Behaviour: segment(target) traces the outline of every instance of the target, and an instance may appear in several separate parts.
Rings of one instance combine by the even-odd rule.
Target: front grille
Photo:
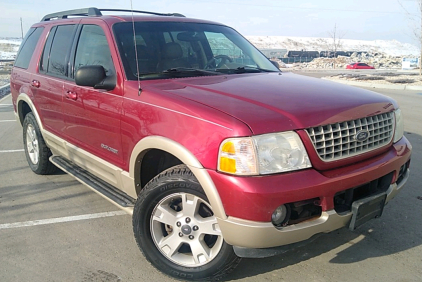
[[[393,137],[394,125],[394,116],[393,112],[389,112],[369,117],[362,118],[354,120],[331,124],[310,128],[306,129],[317,152],[321,159],[327,162],[349,157],[365,153],[381,147],[389,143]],[[356,134],[363,130],[369,132],[369,138],[361,142],[356,140]]]

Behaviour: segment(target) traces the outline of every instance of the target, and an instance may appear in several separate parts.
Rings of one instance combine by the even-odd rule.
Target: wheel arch
[[[32,112],[33,113],[40,128],[41,134],[43,131],[43,126],[40,119],[39,115],[31,99],[27,94],[23,93],[21,93],[17,98],[16,104],[17,106],[17,113],[19,120],[19,121],[22,126],[26,115],[30,112]]]
[[[160,136],[148,136],[139,141],[135,146],[130,157],[129,174],[132,179],[134,179],[137,193],[142,189],[142,181],[141,177],[142,173],[142,162],[145,156],[153,150],[159,150],[172,156],[181,162],[177,164],[185,164],[192,172],[200,184],[204,191],[213,209],[215,216],[221,219],[227,219],[221,199],[213,182],[207,171],[192,153],[186,148],[180,144],[168,138]]]

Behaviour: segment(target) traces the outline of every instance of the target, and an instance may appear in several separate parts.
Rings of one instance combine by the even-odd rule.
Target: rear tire
[[[37,174],[44,175],[50,174],[54,173],[57,169],[49,160],[49,159],[52,154],[50,150],[47,146],[42,136],[37,122],[32,112],[29,112],[25,117],[23,124],[23,140],[25,153],[27,161],[32,171]]]
[[[134,208],[133,219],[133,228],[136,241],[140,249],[149,262],[160,271],[175,278],[185,280],[219,280],[233,270],[241,260],[233,252],[233,247],[224,242],[220,229],[204,192],[190,170],[184,165],[178,165],[163,172],[150,181],[140,193]]]

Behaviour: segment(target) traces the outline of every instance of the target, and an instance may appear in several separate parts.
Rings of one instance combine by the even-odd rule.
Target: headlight
[[[268,174],[303,169],[311,166],[307,153],[298,135],[294,132],[282,132],[284,133],[269,134],[252,137],[257,149],[259,164],[259,174]]]
[[[395,143],[399,141],[403,136],[404,132],[404,123],[401,111],[402,110],[398,109],[395,112],[395,129],[393,142]]]
[[[224,140],[220,147],[218,162],[218,169],[223,172],[240,175],[254,175],[258,174],[257,169],[257,164],[255,148],[251,138],[232,138]]]
[[[284,132],[282,133],[268,134],[243,138],[232,138],[224,140],[220,147],[218,162],[218,170],[224,172],[239,175],[247,175],[270,174],[297,170],[311,167],[307,153],[298,135],[294,132]]]

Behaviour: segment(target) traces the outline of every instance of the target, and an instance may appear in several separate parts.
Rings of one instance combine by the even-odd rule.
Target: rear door
[[[37,84],[32,82],[34,78],[33,72],[30,67],[31,61],[33,56],[37,56],[36,48],[41,43],[39,43],[41,36],[44,31],[44,27],[31,27],[28,31],[25,37],[22,42],[16,58],[14,66],[11,73],[11,82],[10,86],[14,104],[16,105],[16,99],[20,93],[24,93],[33,98],[33,93],[37,91],[37,87],[32,86]]]
[[[65,124],[65,131],[66,137],[69,141],[77,146],[118,166],[122,166],[122,157],[120,127],[120,117],[122,109],[122,95],[121,88],[118,83],[114,90],[108,91],[99,89],[95,89],[91,87],[77,86],[73,80],[64,84],[64,95],[63,108]],[[78,27],[77,38],[75,42],[73,55],[71,59],[72,71],[72,78],[81,66],[94,65],[100,65],[104,67],[107,76],[119,76],[116,72],[115,62],[117,62],[117,54],[112,55],[110,46],[112,41],[106,25],[102,26],[95,24],[83,24]]]
[[[52,27],[48,35],[42,54],[39,65],[39,72],[34,76],[33,83],[34,101],[37,106],[44,128],[58,136],[63,138],[64,122],[63,115],[62,102],[63,88],[64,84],[68,79],[68,63],[70,54],[70,50],[77,26],[76,24],[67,24]]]

